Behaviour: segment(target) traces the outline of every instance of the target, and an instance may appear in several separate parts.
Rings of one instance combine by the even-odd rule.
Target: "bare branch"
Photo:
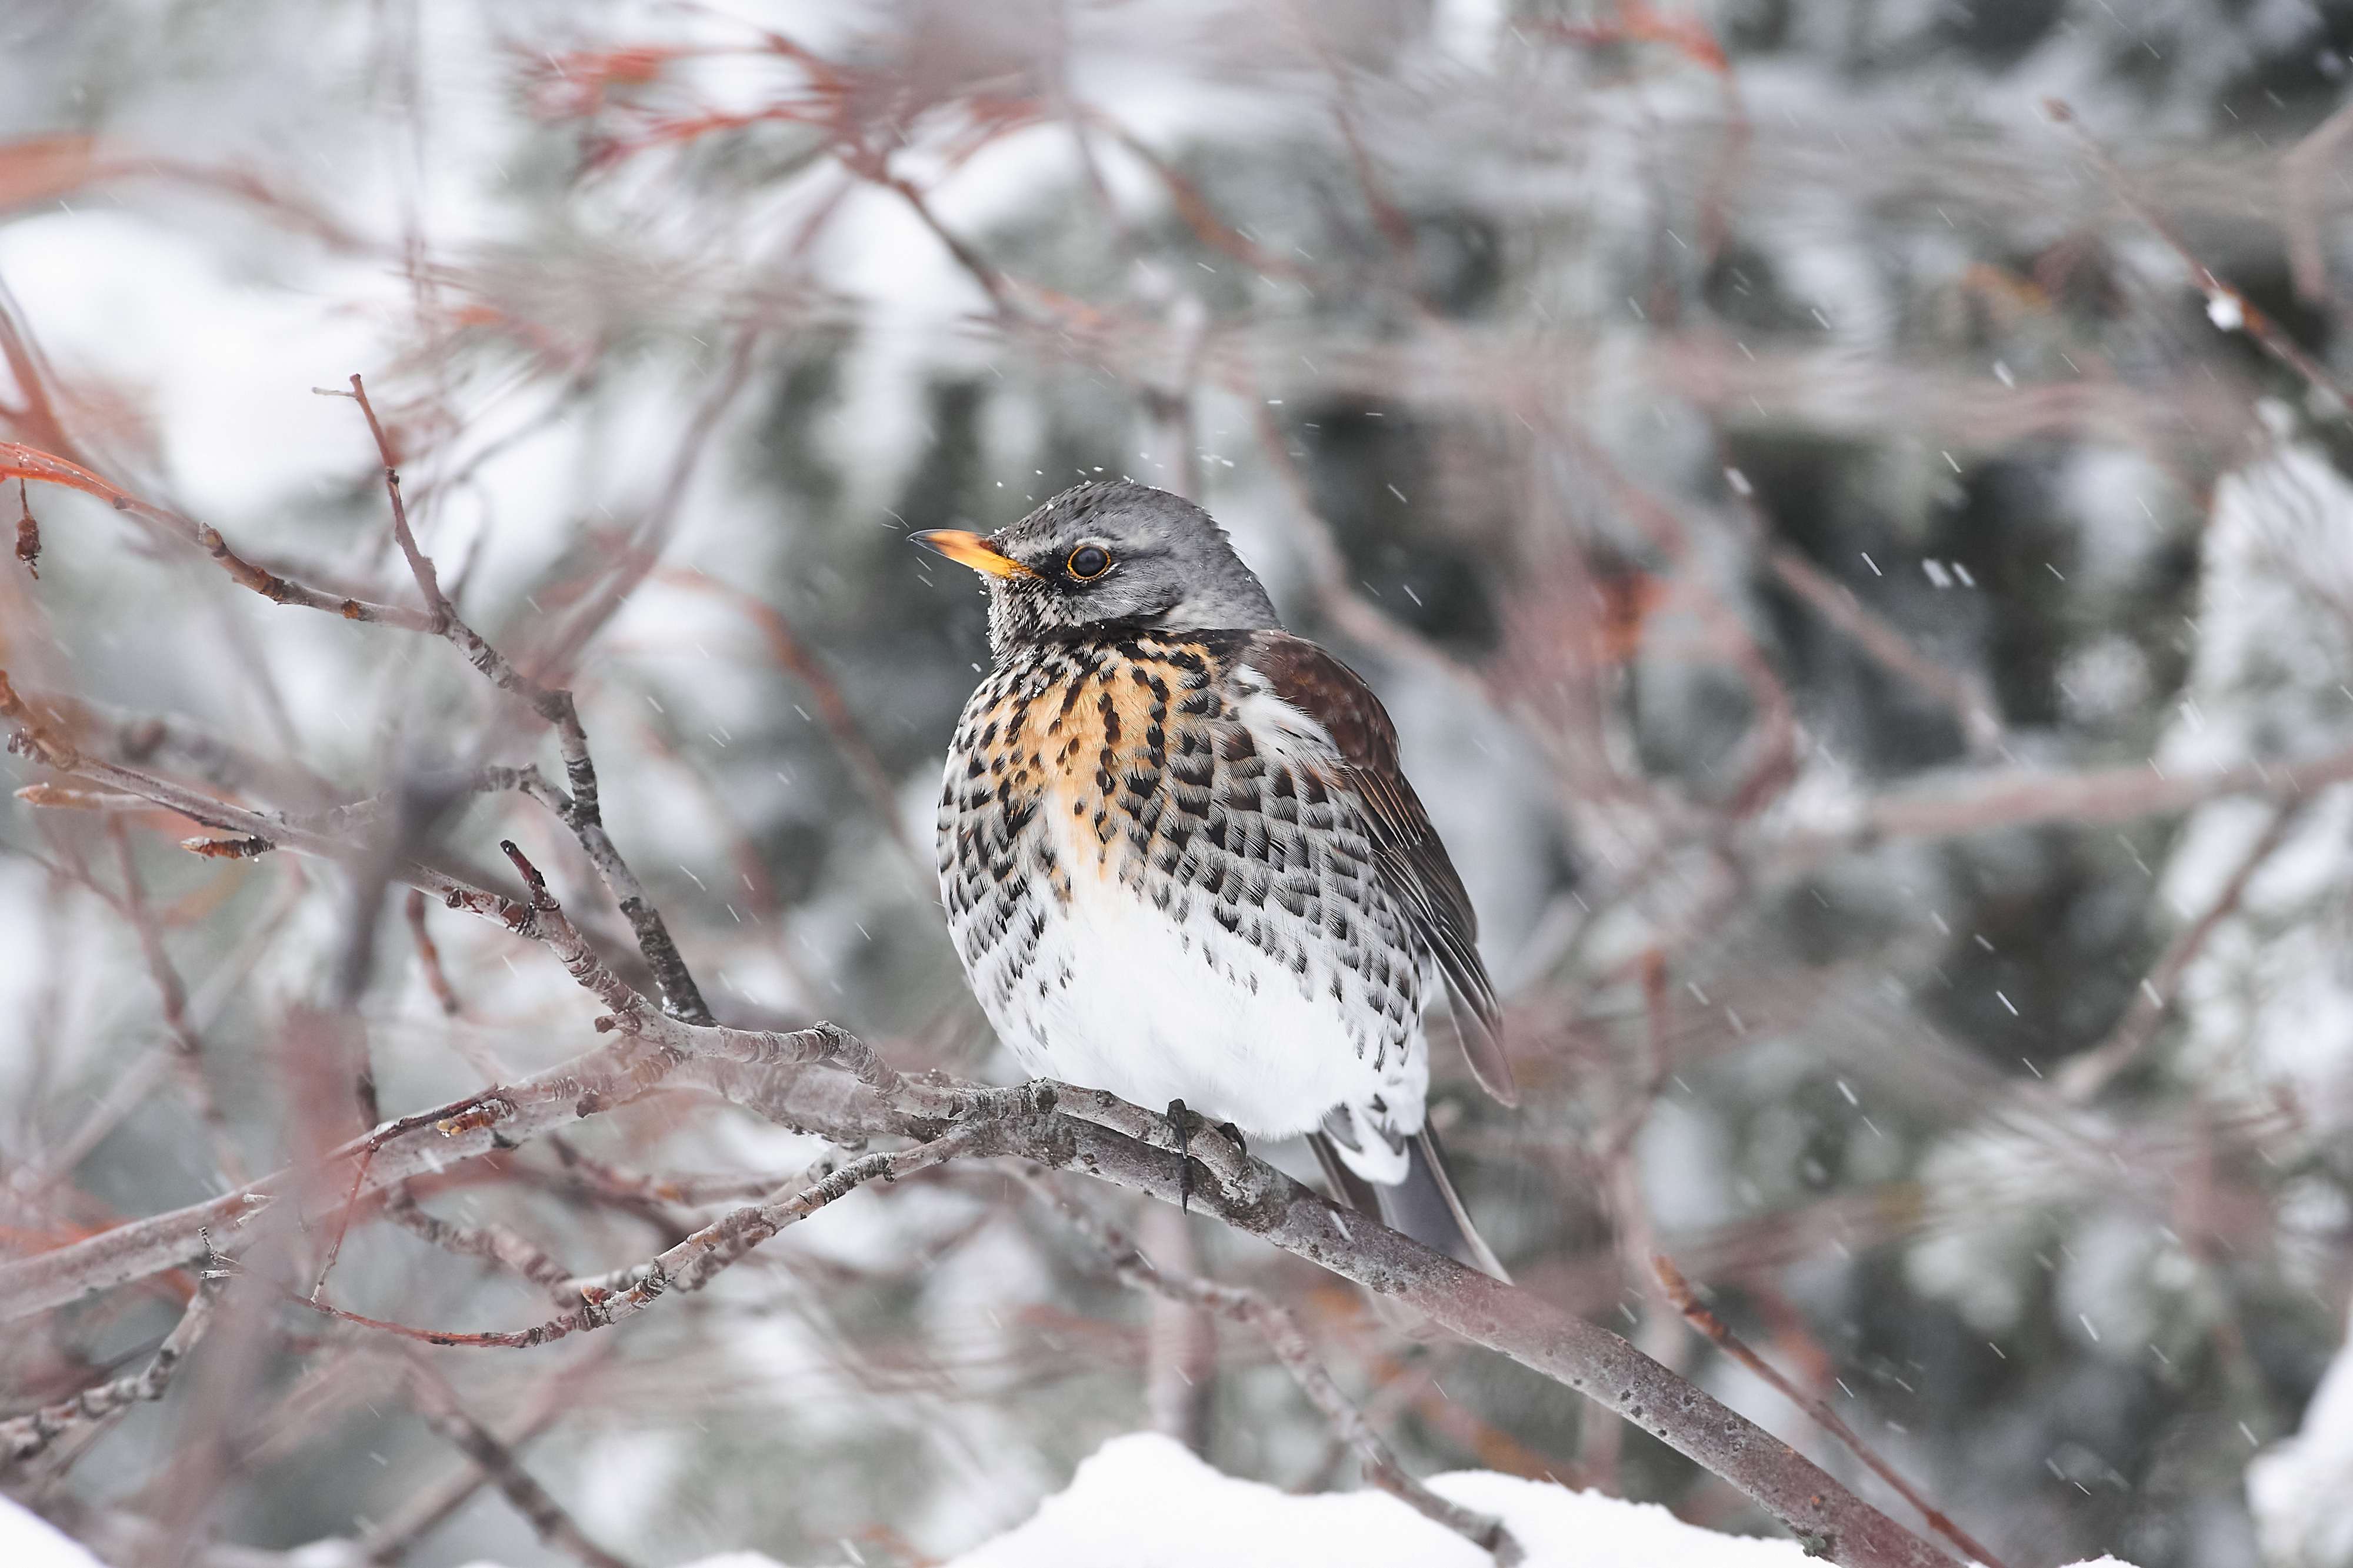
[[[708,1024],[713,1020],[662,919],[607,831],[602,818],[598,782],[586,734],[570,691],[542,686],[524,675],[458,615],[441,592],[433,565],[417,547],[408,525],[394,452],[367,397],[361,376],[354,374],[352,395],[366,418],[384,467],[396,538],[429,608],[425,629],[451,642],[499,689],[521,699],[555,729],[569,785],[568,795],[556,791],[551,803],[579,841],[633,929],[668,1010],[690,1022]]]
[[[427,923],[427,900],[422,890],[412,889],[405,900],[405,915],[427,984],[444,1016],[454,1018],[462,1016],[462,1006],[443,966],[439,952]]]
[[[423,1537],[449,1518],[491,1479],[487,1470],[469,1461],[442,1479],[417,1490],[388,1515],[372,1523],[354,1546],[353,1555],[362,1563],[388,1565],[401,1561]],[[522,1413],[491,1432],[501,1448],[512,1454],[546,1431],[581,1392],[582,1364],[577,1357],[571,1364],[560,1365],[541,1379]]]
[[[1218,1137],[1194,1138],[1190,1152],[1215,1184],[1205,1191],[1166,1146],[1174,1137],[1160,1119],[1099,1092],[1060,1090],[1068,1107],[1104,1118],[1102,1125],[1052,1109],[1054,1095],[901,1078],[863,1044],[828,1026],[783,1036],[695,1024],[650,1006],[607,967],[553,899],[536,868],[506,845],[530,895],[520,902],[398,859],[391,874],[543,946],[607,1007],[622,1041],[566,1067],[438,1110],[397,1120],[332,1154],[353,1164],[353,1193],[385,1189],[427,1167],[505,1147],[640,1093],[691,1060],[722,1089],[844,1140],[886,1131],[919,1140],[916,1148],[856,1162],[785,1203],[736,1211],[658,1258],[630,1288],[552,1322],[510,1334],[445,1336],[360,1319],[392,1332],[472,1344],[530,1344],[634,1314],[673,1287],[691,1290],[777,1229],[871,1178],[902,1174],[959,1153],[1026,1158],[1209,1210],[1229,1224],[1408,1305],[1445,1327],[1520,1361],[1651,1431],[1757,1500],[1813,1549],[1856,1568],[1941,1563],[1938,1555],[1805,1460],[1612,1334],[1333,1205]],[[16,1316],[165,1268],[186,1257],[209,1226],[226,1228],[258,1204],[316,1189],[308,1172],[284,1173],[219,1200],[0,1267],[0,1312]],[[226,832],[260,837],[303,853],[348,858],[352,846],[308,827],[265,816],[81,754],[0,682],[0,712],[18,724],[17,744],[51,766],[142,795]],[[803,1100],[802,1076],[778,1070],[822,1063],[846,1069],[828,1090]],[[595,783],[575,717],[563,734],[575,787]],[[484,674],[521,679],[482,644]]]
[[[901,817],[896,792],[861,723],[822,659],[777,608],[754,595],[692,569],[672,568],[657,574],[661,581],[718,596],[749,619],[758,630],[775,664],[806,686],[815,700],[822,723],[849,766],[871,811],[921,881],[928,887],[934,873],[929,857],[909,841]]]
[[[335,1150],[333,1163],[364,1167],[357,1188],[363,1197],[405,1179],[496,1152],[625,1102],[660,1083],[676,1060],[635,1037],[626,1037],[536,1075],[391,1122]],[[307,1173],[288,1168],[205,1203],[119,1226],[66,1247],[0,1263],[0,1321],[15,1320],[205,1258],[208,1233],[229,1235],[273,1203],[299,1199],[312,1188]]]
[[[86,1390],[70,1399],[0,1424],[0,1476],[32,1460],[67,1435],[110,1421],[134,1404],[162,1399],[185,1354],[203,1338],[231,1276],[227,1266],[210,1258],[208,1239],[206,1263],[199,1271],[195,1293],[179,1321],[142,1371]]]
[[[1950,710],[1972,749],[1981,751],[1998,744],[2004,728],[1989,691],[1976,674],[1941,664],[1919,652],[1892,624],[1860,602],[1852,591],[1830,576],[1797,550],[1776,542],[1763,545],[1763,556],[1776,576],[1826,620],[1854,640],[1874,661]]]
[[[1930,839],[2062,821],[2094,826],[2180,813],[2210,800],[2236,795],[2288,801],[2353,778],[2353,745],[2296,760],[2252,761],[2229,767],[2177,775],[2162,774],[2153,764],[2063,773],[2025,768],[1971,771],[1887,791],[1856,804],[1848,818],[1834,828],[1792,830],[1766,842],[1771,857],[1801,866],[1846,849],[1897,839]]]

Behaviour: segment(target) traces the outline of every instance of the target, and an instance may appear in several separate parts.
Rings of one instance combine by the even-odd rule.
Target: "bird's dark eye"
[[[1073,580],[1087,581],[1101,577],[1110,568],[1111,559],[1107,552],[1099,546],[1090,544],[1081,546],[1071,554],[1066,563],[1066,572]]]

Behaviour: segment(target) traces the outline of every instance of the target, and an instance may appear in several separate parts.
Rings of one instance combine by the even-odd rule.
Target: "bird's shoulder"
[[[1382,879],[1405,905],[1414,926],[1440,964],[1460,1003],[1457,1020],[1469,1062],[1482,1085],[1504,1103],[1516,1103],[1516,1088],[1502,1045],[1500,1005],[1476,945],[1478,921],[1471,899],[1420,799],[1403,771],[1395,724],[1371,688],[1348,665],[1311,641],[1278,629],[1250,633],[1236,650],[1237,668],[1321,731],[1334,753],[1333,783],[1361,801]]]

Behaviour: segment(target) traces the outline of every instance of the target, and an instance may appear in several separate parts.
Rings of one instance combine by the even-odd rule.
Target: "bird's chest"
[[[1220,670],[1207,653],[1177,646],[1132,643],[1125,646],[1055,645],[999,668],[968,701],[951,748],[940,811],[938,845],[944,897],[967,968],[991,953],[1006,954],[1023,970],[1041,923],[1077,917],[1109,902],[1150,900],[1153,850],[1180,858],[1207,820],[1219,731],[1235,727],[1230,705],[1218,689]]]
[[[1306,1126],[1329,1105],[1402,1069],[1419,980],[1401,921],[1373,883],[1370,846],[1352,811],[1326,787],[1317,755],[1252,717],[1252,690],[1206,647],[1145,643],[1049,653],[998,670],[969,703],[950,755],[939,823],[942,883],[952,934],[985,1012],[1030,1070],[1109,1089],[1147,1104],[1178,1097],[1252,1127]]]

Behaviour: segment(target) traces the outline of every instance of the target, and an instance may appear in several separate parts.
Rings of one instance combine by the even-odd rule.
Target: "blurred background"
[[[362,372],[399,456],[419,537],[468,618],[530,669],[577,690],[614,829],[723,1019],[849,1026],[902,1065],[1010,1079],[944,942],[930,868],[931,805],[953,720],[987,658],[976,582],[903,544],[908,530],[1000,527],[1079,479],[1122,474],[1197,495],[1228,526],[1290,620],[1366,673],[1481,911],[1526,1103],[1503,1111],[1442,1052],[1433,1099],[1473,1212],[1523,1285],[1619,1330],[1883,1500],[1885,1489],[1662,1302],[1646,1259],[1667,1252],[1740,1332],[2013,1565],[2116,1553],[2147,1568],[2352,1563],[2353,1408],[2297,1432],[2346,1332],[2353,1234],[2353,427],[2352,5],[2331,0],[1040,0],[722,4],[15,2],[0,11],[0,431],[218,528],[247,558],[337,592],[411,604],[368,428],[342,388]],[[858,1194],[692,1296],[611,1331],[526,1352],[442,1351],[438,1363],[597,1542],[649,1564],[748,1547],[798,1563],[930,1562],[1019,1521],[1105,1437],[1160,1421],[1228,1470],[1299,1490],[1353,1485],[1355,1464],[1258,1342],[1229,1330],[1205,1349],[1099,1273],[1033,1196],[981,1165]],[[351,1128],[349,1103],[305,1101],[301,1009],[329,998],[355,921],[351,882],[320,862],[187,856],[176,817],[0,798],[0,1253],[26,1255],[216,1194]],[[82,495],[37,487],[0,582],[0,668],[96,750],[258,807],[316,811],[456,761],[553,762],[543,731],[431,638],[268,604],[190,547]],[[240,1379],[139,1411],[17,1492],[93,1541],[154,1520],[182,1560],[250,1563],[332,1538],[419,1565],[564,1562],[495,1494],[420,1523],[416,1502],[458,1467],[364,1331],[290,1310],[241,1339]],[[1342,1283],[1199,1219],[1156,1242],[1285,1301],[1413,1470],[1485,1467],[1652,1500],[1719,1530],[1770,1526],[1731,1488],[1485,1351],[1398,1335]],[[584,1275],[636,1262],[822,1149],[682,1089],[415,1191],[431,1212],[512,1226]],[[593,1006],[539,948],[396,896],[378,912],[358,1015],[389,1116],[585,1050]],[[545,1302],[512,1275],[366,1216],[334,1264],[337,1301],[397,1321],[474,1329],[536,1321]],[[191,1289],[169,1275],[16,1323],[0,1346],[0,1418],[143,1363]],[[561,826],[512,795],[443,819],[441,851],[483,868],[514,837],[617,961],[627,934]],[[579,1170],[645,1176],[659,1198],[628,1203]],[[196,1432],[222,1457],[195,1494],[183,1462]]]

